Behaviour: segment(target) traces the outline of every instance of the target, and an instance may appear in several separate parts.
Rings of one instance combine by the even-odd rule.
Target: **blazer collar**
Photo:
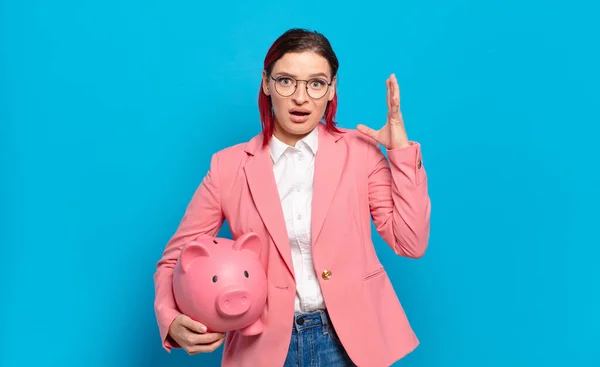
[[[333,140],[333,142],[339,141],[344,135],[343,133],[339,133],[332,131],[327,130],[323,123],[319,123],[315,129],[319,131],[314,131],[319,138],[315,137],[313,143],[312,137],[308,139],[307,143],[311,148],[316,155],[318,148],[323,145],[323,143],[327,144],[326,140]],[[246,153],[253,155],[260,154],[262,150],[266,150],[268,153],[270,144],[263,146],[263,133],[261,132],[255,136],[250,140],[246,144],[245,149]],[[305,140],[308,136],[304,138]]]
[[[261,132],[250,140],[246,145],[245,151],[251,156],[244,166],[248,184],[253,200],[261,218],[290,272],[294,276],[293,264],[286,225],[279,195],[273,172],[273,163],[269,150],[269,146],[263,146],[263,136]],[[318,124],[318,150],[315,160],[315,168],[311,222],[312,245],[314,249],[328,210],[337,188],[347,155],[346,145],[339,142],[343,134],[327,131],[323,123]]]
[[[283,142],[273,135],[270,140],[268,144],[271,158],[275,164],[279,159],[285,152],[290,146]],[[319,129],[317,125],[309,134],[295,144],[296,148],[297,147],[302,144],[308,147],[309,151],[314,155],[317,153],[318,147],[318,137]]]

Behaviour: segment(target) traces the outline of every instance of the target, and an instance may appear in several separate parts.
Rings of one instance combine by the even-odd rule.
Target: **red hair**
[[[327,39],[321,34],[301,29],[291,29],[278,38],[272,45],[268,51],[264,61],[264,69],[268,77],[269,76],[275,62],[288,52],[295,52],[312,51],[324,57],[328,60],[332,74],[332,79],[336,75],[339,66],[338,61]],[[274,119],[271,98],[264,93],[261,80],[261,85],[259,89],[258,104],[263,135],[263,145],[266,146],[273,133],[274,127]],[[336,128],[335,116],[337,111],[337,90],[332,100],[328,102],[324,116],[326,130],[336,132],[342,132]]]

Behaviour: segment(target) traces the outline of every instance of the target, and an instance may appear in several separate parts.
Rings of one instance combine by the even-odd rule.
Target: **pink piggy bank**
[[[200,239],[187,243],[181,252],[175,267],[173,277],[173,288],[176,304],[182,313],[205,325],[209,332],[226,332],[238,329],[243,335],[256,335],[262,333],[263,327],[260,317],[265,307],[267,296],[267,282],[265,272],[259,260],[262,244],[257,234],[249,232],[234,241],[229,239],[219,238]]]

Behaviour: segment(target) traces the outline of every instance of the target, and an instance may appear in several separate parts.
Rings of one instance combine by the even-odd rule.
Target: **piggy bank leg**
[[[252,324],[240,330],[241,334],[245,336],[251,336],[261,334],[263,331],[263,326],[261,321],[260,318],[257,320]]]

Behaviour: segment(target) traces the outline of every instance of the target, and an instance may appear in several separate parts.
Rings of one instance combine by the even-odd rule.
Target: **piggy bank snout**
[[[228,287],[219,294],[217,298],[217,309],[220,314],[231,317],[235,316],[239,316],[245,313],[249,310],[252,303],[251,298],[251,294],[246,289],[239,287]]]

